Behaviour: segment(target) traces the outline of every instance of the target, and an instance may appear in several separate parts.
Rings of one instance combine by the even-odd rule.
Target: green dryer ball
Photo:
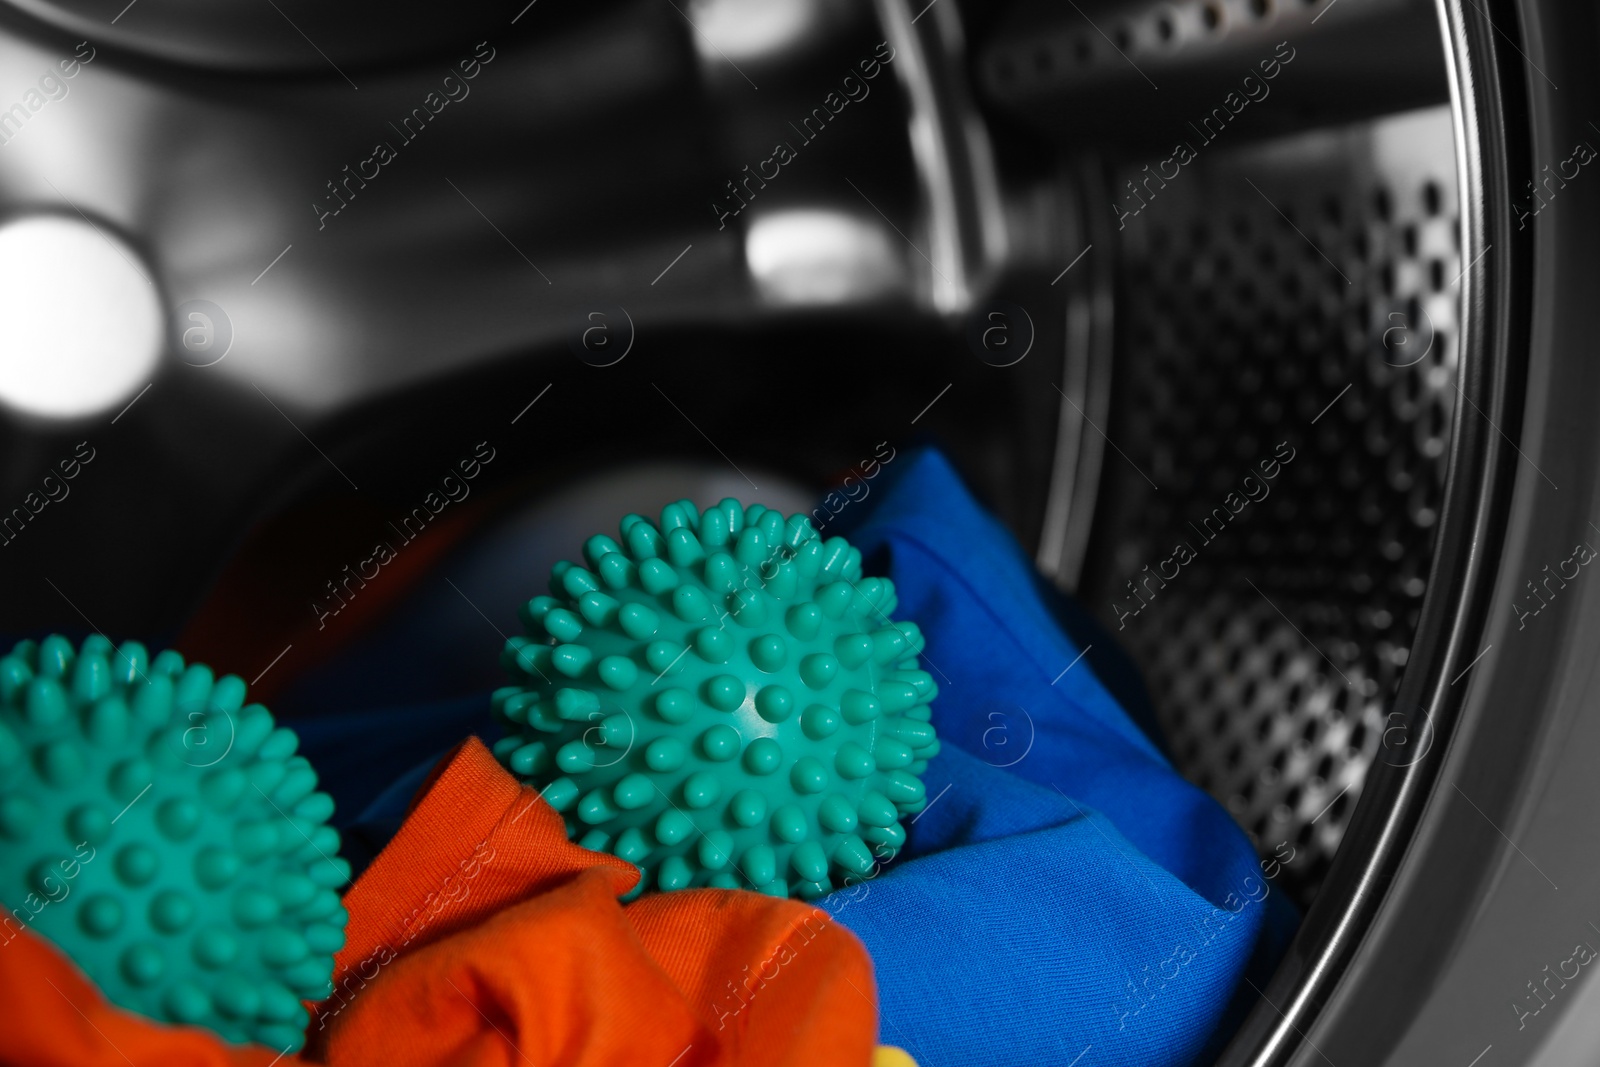
[[[516,683],[495,691],[493,706],[510,731],[495,751],[516,776],[540,788],[580,845],[616,855],[642,869],[641,888],[738,887],[811,898],[873,875],[906,841],[900,817],[920,811],[927,801],[920,775],[939,746],[929,715],[937,686],[917,662],[925,641],[914,623],[892,620],[897,601],[891,581],[861,576],[861,553],[838,536],[823,541],[804,515],[791,516],[729,498],[702,513],[687,500],[663,508],[659,526],[635,514],[622,518],[619,541],[597,534],[583,546],[591,570],[563,561],[552,568],[552,592],[527,601],[522,614],[530,635],[510,638],[501,660]]]
[[[113,1004],[161,1021],[204,1026],[233,1042],[255,1041],[280,1051],[300,1049],[308,1015],[300,1001],[325,998],[348,916],[335,889],[351,876],[329,819],[333,805],[305,758],[294,755],[298,738],[259,704],[245,704],[246,684],[166,651],[150,660],[140,644],[88,637],[80,650],[54,634],[40,642],[22,641],[0,660],[0,901],[10,913],[2,935],[7,942],[28,927],[65,951]]]

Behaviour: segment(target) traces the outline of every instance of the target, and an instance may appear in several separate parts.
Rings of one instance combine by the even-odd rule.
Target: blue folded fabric
[[[879,985],[882,1040],[903,1046],[925,1067],[1067,1064],[1179,1065],[1194,1062],[1216,1031],[1266,925],[1269,951],[1280,949],[1297,918],[1283,896],[1264,881],[1249,841],[1220,805],[1176,774],[1148,733],[1132,721],[1097,678],[1092,659],[1059,626],[1037,573],[1009,533],[974,501],[941,454],[926,450],[905,458],[850,536],[868,559],[868,571],[894,579],[902,615],[915,620],[928,640],[924,665],[941,687],[932,716],[945,747],[924,776],[930,803],[910,828],[906,855],[876,878],[826,897],[821,903],[863,940],[873,956]]]
[[[904,856],[873,878],[818,901],[862,939],[875,960],[883,1042],[906,1048],[922,1067],[1193,1064],[1215,1049],[1256,994],[1241,979],[1261,986],[1298,920],[1282,893],[1264,881],[1245,834],[1212,799],[1177,775],[1161,751],[1147,703],[1130,662],[1088,615],[1044,583],[1009,533],[975,502],[943,456],[931,449],[907,453],[881,472],[868,498],[849,508],[825,533],[846,532],[867,557],[867,571],[893,577],[902,616],[916,620],[927,639],[925,666],[941,687],[932,714],[944,746],[924,775],[929,803],[911,824]],[[338,794],[348,846],[358,866],[393,833],[418,782],[449,739],[490,731],[486,695],[402,712],[386,709],[297,721],[303,748]],[[351,763],[351,743],[377,715],[389,726],[384,746]],[[338,664],[320,670],[318,682],[337,682]]]

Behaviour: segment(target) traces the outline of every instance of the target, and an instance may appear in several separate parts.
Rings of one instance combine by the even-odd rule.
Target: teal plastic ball
[[[844,884],[871,878],[905,843],[901,820],[927,803],[920,776],[939,747],[929,708],[938,688],[918,662],[925,641],[914,623],[893,619],[897,603],[892,581],[862,576],[860,552],[839,536],[822,540],[804,514],[791,516],[729,498],[702,513],[687,500],[664,507],[659,525],[632,513],[620,523],[620,540],[597,534],[583,546],[589,569],[564,562],[552,569],[551,596],[534,597],[522,610],[529,635],[510,638],[501,659],[514,683],[495,692],[494,709],[509,730],[495,752],[513,773],[541,790],[579,844],[627,859],[645,873],[638,888],[745,887],[780,896],[816,897]]]
[[[301,1048],[308,1015],[301,1002],[329,995],[334,953],[343,945],[347,915],[336,889],[351,877],[336,830],[325,824],[334,807],[305,758],[295,755],[297,737],[259,704],[245,704],[246,684],[166,651],[150,660],[141,644],[89,637],[80,650],[54,634],[40,642],[22,641],[0,660],[0,900],[11,913],[0,939],[29,928],[62,948],[114,1004],[164,1022],[205,1026],[231,1042],[255,1042],[290,1052]]]

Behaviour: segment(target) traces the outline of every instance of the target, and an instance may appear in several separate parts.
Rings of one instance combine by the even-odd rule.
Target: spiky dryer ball
[[[327,996],[335,951],[342,946],[347,915],[334,888],[350,878],[335,829],[325,824],[333,805],[305,758],[294,755],[298,738],[259,704],[245,705],[246,684],[165,651],[150,661],[142,645],[89,637],[78,653],[64,637],[50,636],[38,644],[24,640],[0,661],[0,900],[12,914],[0,934],[8,942],[23,925],[67,952],[112,1003],[159,1020],[205,1026],[233,1042],[255,1041],[279,1050],[301,1048],[308,1015],[299,1001]]]
[[[938,690],[916,659],[925,642],[914,623],[891,621],[897,602],[890,580],[861,577],[860,552],[838,536],[823,542],[805,515],[791,516],[729,498],[701,514],[686,500],[664,507],[659,526],[633,513],[620,522],[621,543],[597,534],[583,546],[592,571],[563,561],[552,568],[552,596],[534,597],[522,610],[530,637],[511,637],[501,660],[516,683],[494,693],[494,708],[511,730],[496,752],[513,773],[539,787],[582,846],[613,853],[644,870],[641,886],[666,890],[703,886],[752,888],[780,896],[816,897],[845,880],[870,878],[906,841],[900,818],[927,803],[920,775],[938,748],[928,706]]]

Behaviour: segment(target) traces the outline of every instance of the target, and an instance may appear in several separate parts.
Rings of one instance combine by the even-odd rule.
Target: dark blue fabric
[[[1281,893],[1263,881],[1250,845],[1222,808],[1175,773],[1160,750],[1147,702],[1130,663],[1084,611],[1045,585],[1008,532],[977,504],[939,452],[905,453],[873,483],[873,493],[825,532],[847,531],[869,560],[868,572],[892,576],[900,598],[899,616],[916,620],[929,641],[923,663],[941,687],[932,714],[944,746],[924,776],[930,804],[911,822],[906,853],[876,877],[818,902],[859,936],[873,955],[881,1004],[881,1040],[907,1048],[922,1067],[1075,1064],[1182,1065],[1196,1062],[1227,1030],[1247,999],[1231,1000],[1249,966],[1259,987],[1297,920]],[[297,722],[305,750],[336,794],[352,860],[360,864],[393,833],[417,784],[440,751],[463,734],[491,730],[482,697],[398,711],[381,709]],[[353,741],[381,721],[382,745],[364,749]],[[1116,685],[1120,704],[1099,678]]]

